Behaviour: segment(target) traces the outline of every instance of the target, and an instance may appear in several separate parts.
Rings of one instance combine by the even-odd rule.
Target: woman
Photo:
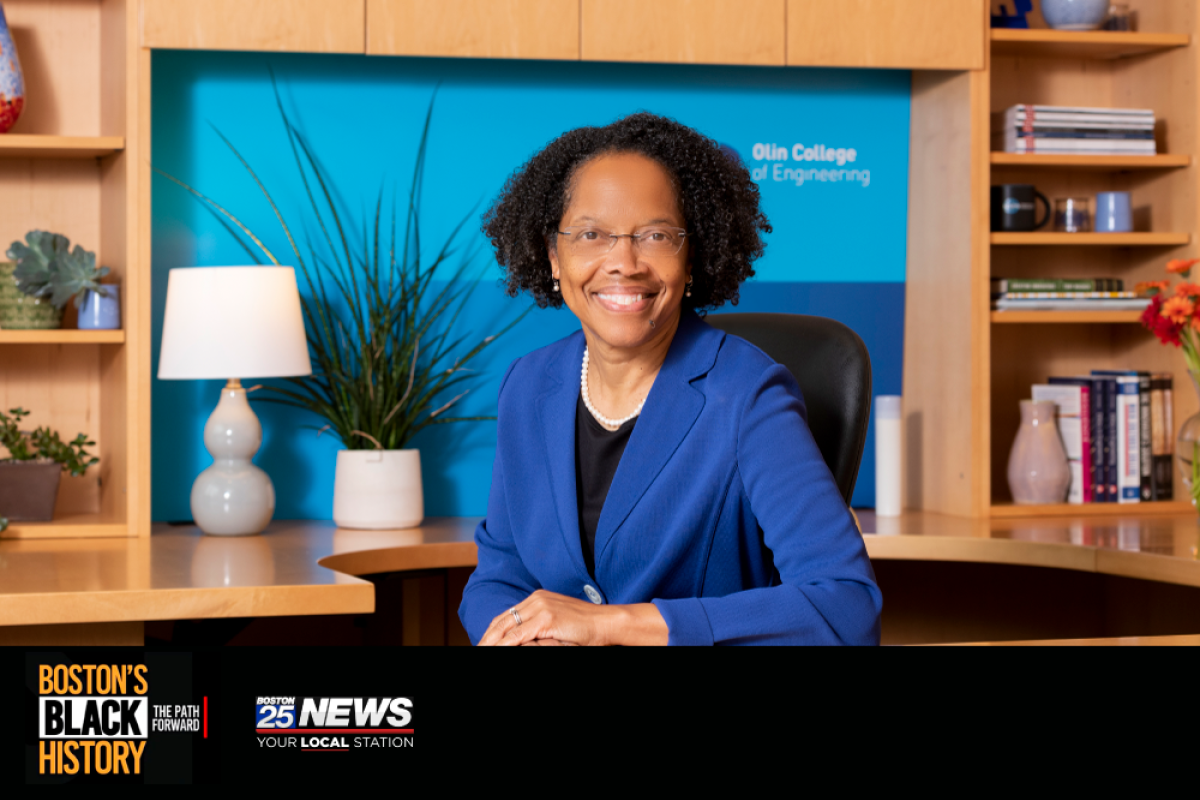
[[[508,294],[528,291],[541,307],[566,305],[580,320],[581,331],[513,362],[502,382],[498,406],[498,442],[486,519],[477,528],[478,565],[465,590],[459,614],[473,642],[483,645],[570,644],[877,644],[881,599],[861,537],[806,426],[803,399],[790,373],[747,342],[709,327],[694,310],[738,301],[738,288],[764,249],[759,233],[772,230],[758,207],[758,190],[745,169],[704,136],[669,119],[641,112],[602,128],[580,128],[556,139],[511,177],[483,224],[507,277]]]

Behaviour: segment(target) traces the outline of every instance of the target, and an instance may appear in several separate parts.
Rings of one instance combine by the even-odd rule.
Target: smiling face
[[[600,342],[614,348],[637,348],[674,335],[690,270],[687,240],[676,254],[651,254],[628,238],[618,238],[612,249],[602,255],[582,256],[570,244],[569,237],[559,235],[549,254],[554,277],[559,281],[564,302],[579,319],[590,342]],[[628,234],[652,228],[686,228],[671,178],[660,164],[640,154],[621,153],[597,157],[580,167],[572,183],[569,203],[558,229],[594,228],[614,234]]]

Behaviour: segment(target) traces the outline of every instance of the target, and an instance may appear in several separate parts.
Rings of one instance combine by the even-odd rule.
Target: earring
[[[689,276],[687,283],[685,285],[686,290],[685,292],[685,296],[690,297],[692,296],[691,287],[693,283],[693,278]]]
[[[558,279],[554,280],[552,289],[556,293],[560,292],[560,287]]]

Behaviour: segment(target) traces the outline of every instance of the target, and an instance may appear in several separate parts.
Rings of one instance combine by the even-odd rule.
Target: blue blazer
[[[654,602],[667,623],[670,644],[878,644],[882,600],[862,539],[807,426],[803,398],[791,374],[747,341],[712,328],[693,312],[686,310],[619,464],[599,520],[595,543],[595,579],[587,574],[579,533],[574,462],[575,419],[584,341],[582,331],[516,360],[503,378],[498,403],[498,440],[486,518],[477,527],[478,565],[465,590],[459,615],[473,643],[480,639],[493,619],[539,588],[585,600],[622,604]]]

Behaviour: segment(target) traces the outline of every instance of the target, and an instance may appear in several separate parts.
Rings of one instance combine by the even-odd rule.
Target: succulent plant
[[[76,308],[81,307],[86,291],[93,291],[104,297],[109,296],[108,290],[98,282],[110,272],[107,267],[96,268],[96,254],[77,245],[71,250],[69,239],[65,236],[44,231],[30,231],[25,238],[25,243],[14,241],[5,255],[18,264],[13,273],[19,290],[26,295],[47,300],[57,308],[63,308],[74,296]]]
[[[51,267],[60,252],[65,254],[69,247],[69,240],[63,236],[42,231],[31,231],[26,236],[26,243],[13,242],[5,255],[17,264],[14,277],[21,292],[31,297],[48,298],[51,293]]]

